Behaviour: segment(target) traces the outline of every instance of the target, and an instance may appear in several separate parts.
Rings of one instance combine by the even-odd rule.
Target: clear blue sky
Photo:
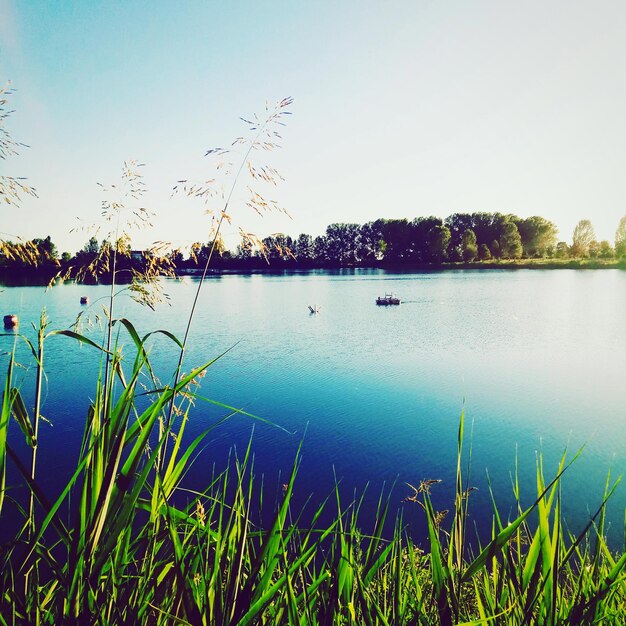
[[[235,223],[262,236],[274,232],[319,234],[331,222],[364,222],[381,217],[445,216],[456,211],[497,211],[544,216],[558,224],[561,239],[568,240],[578,219],[591,218],[599,238],[612,240],[619,218],[626,213],[626,4],[623,0],[573,1],[316,1],[181,2],[0,0],[0,83],[10,79],[15,89],[9,128],[15,138],[32,146],[18,157],[0,162],[2,173],[26,177],[38,190],[39,200],[26,200],[17,214],[1,208],[0,231],[25,237],[51,235],[61,249],[77,250],[88,237],[83,233],[69,233],[79,217],[89,222],[98,219],[102,194],[96,183],[116,182],[124,159],[135,158],[146,163],[147,205],[157,212],[154,230],[135,240],[137,248],[159,238],[181,244],[207,239],[207,221],[200,204],[170,196],[177,179],[209,175],[203,155],[207,148],[226,144],[243,131],[238,118],[263,109],[265,101],[294,96],[293,114],[284,133],[284,146],[273,161],[287,179],[275,195],[294,217],[274,216],[259,220],[244,206],[233,207]]]

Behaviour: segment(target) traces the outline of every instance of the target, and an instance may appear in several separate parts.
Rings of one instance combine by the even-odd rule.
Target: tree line
[[[558,240],[558,228],[554,223],[540,216],[521,218],[513,214],[476,212],[472,213],[455,213],[444,219],[433,217],[418,217],[414,219],[379,219],[365,224],[351,223],[335,223],[328,226],[324,234],[314,237],[304,233],[295,238],[282,234],[266,237],[256,246],[240,244],[234,252],[218,248],[215,258],[215,267],[245,267],[260,268],[267,264],[283,267],[367,267],[385,265],[441,265],[447,263],[467,263],[480,261],[530,259],[614,259],[626,256],[626,215],[620,220],[613,245],[607,241],[597,241],[592,223],[588,220],[581,220],[574,230],[571,243]],[[212,246],[198,242],[193,245],[191,254],[186,258],[178,251],[174,260],[177,267],[188,268],[203,267]]]
[[[254,242],[242,242],[233,252],[218,244],[213,252],[212,265],[213,269],[259,269],[268,267],[324,268],[426,265],[438,266],[448,263],[470,263],[496,260],[541,259],[620,259],[626,257],[626,215],[620,219],[613,242],[597,240],[591,220],[582,220],[576,225],[570,243],[558,240],[558,229],[554,223],[540,216],[521,218],[513,214],[476,212],[472,213],[455,213],[444,219],[430,216],[412,219],[380,219],[363,224],[353,223],[335,223],[328,226],[324,234],[315,237],[304,233],[294,238],[288,235],[276,234]],[[99,242],[94,236],[75,254],[65,252],[59,255],[55,244],[47,237],[7,246],[0,256],[0,273],[5,277],[9,275],[31,277],[63,274],[71,267],[84,267],[97,261],[105,266],[100,275],[106,278],[106,250],[113,249],[109,241]],[[166,255],[170,264],[180,270],[193,270],[204,267],[213,242],[195,242],[187,252],[172,249]],[[155,253],[151,251],[132,251],[126,242],[124,254],[120,255],[119,269],[137,269],[145,265]],[[10,249],[19,250],[18,254],[6,254]]]

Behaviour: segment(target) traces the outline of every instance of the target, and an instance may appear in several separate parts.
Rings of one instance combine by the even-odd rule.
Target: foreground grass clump
[[[515,484],[518,509],[513,519],[503,519],[494,501],[492,540],[472,550],[466,532],[469,487],[462,467],[463,417],[459,428],[456,496],[447,519],[434,509],[430,497],[431,481],[423,481],[406,500],[424,510],[429,535],[415,542],[399,515],[391,536],[383,535],[390,505],[389,497],[380,499],[374,528],[359,527],[360,501],[344,504],[336,493],[304,514],[290,507],[298,465],[297,459],[270,521],[262,525],[263,489],[256,489],[250,448],[194,496],[178,494],[180,482],[207,433],[184,447],[182,443],[197,380],[211,364],[207,363],[163,386],[154,379],[146,346],[150,336],[141,338],[127,319],[113,322],[134,340],[133,367],[126,366],[118,349],[99,346],[85,336],[69,331],[48,331],[43,315],[36,343],[27,343],[36,363],[35,402],[25,402],[15,382],[14,360],[9,360],[0,413],[0,527],[19,527],[0,547],[0,624],[374,624],[378,625],[527,624],[622,624],[626,623],[626,556],[611,553],[603,536],[605,504],[615,487],[608,484],[598,509],[583,533],[573,537],[561,521],[560,479],[568,467],[564,458],[554,479],[546,484],[541,463],[537,467],[537,499],[524,509]],[[45,343],[75,340],[101,351],[108,366],[95,384],[94,401],[87,407],[83,441],[74,472],[60,494],[48,494],[40,487],[37,474],[38,429]],[[28,495],[23,502],[7,489],[7,468],[20,480]],[[12,443],[18,424],[32,453],[27,462]],[[321,524],[322,512],[332,506],[332,522]],[[224,419],[240,411],[226,406]],[[152,381],[151,391],[145,392],[146,380]]]

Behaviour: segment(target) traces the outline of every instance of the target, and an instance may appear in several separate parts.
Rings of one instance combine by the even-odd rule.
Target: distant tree
[[[100,252],[100,246],[96,237],[92,236],[86,243],[81,250],[76,253],[75,258],[75,262],[79,265],[86,266],[94,261]]]
[[[508,217],[499,212],[493,213],[480,212],[471,214],[472,222],[472,228],[476,235],[478,244],[485,244],[489,245],[495,239],[499,239],[503,225]],[[516,216],[507,216],[514,221],[518,219]]]
[[[362,261],[371,262],[379,261],[383,259],[385,250],[385,244],[383,236],[382,228],[384,220],[380,219],[375,221],[364,224],[360,227],[358,242],[359,240],[358,253]]]
[[[440,263],[446,260],[448,253],[448,249],[451,238],[450,228],[442,224],[438,224],[431,230],[431,237],[428,243],[428,252],[429,260],[432,262]]]
[[[605,259],[610,259],[615,257],[615,250],[611,247],[610,242],[606,240],[602,240],[599,245],[599,257]]]
[[[171,263],[177,268],[181,268],[184,263],[184,256],[181,250],[175,249],[170,251],[168,257]]]
[[[371,222],[360,225],[358,237],[358,255],[361,261],[366,263],[370,263],[378,260],[376,255],[378,240],[382,238],[380,234],[375,232],[372,227],[373,223]]]
[[[490,250],[488,246],[483,243],[479,245],[478,252],[478,256],[480,260],[488,260],[492,259],[492,255]]]
[[[292,238],[281,233],[277,233],[273,235],[265,238],[262,241],[266,260],[271,263],[274,262],[283,263],[294,260],[293,250],[294,246]]]
[[[188,260],[183,263],[187,266],[194,268],[204,267],[209,259],[213,243],[212,241],[207,243],[195,242],[190,246]],[[218,238],[215,242],[215,246],[213,250],[213,254],[211,263],[219,264],[222,259],[224,254],[226,251],[222,240]]]
[[[615,234],[615,254],[618,258],[626,255],[626,216],[623,216],[620,220],[618,227]]]
[[[558,258],[565,258],[569,257],[570,253],[570,248],[566,242],[561,241],[557,243],[555,251],[555,256]]]
[[[64,251],[61,256],[61,260],[63,264],[66,264],[70,262],[72,257],[71,253],[67,251]]]
[[[274,236],[269,236],[262,239],[262,248],[266,261],[270,262],[277,261],[282,255],[279,247]]]
[[[577,258],[589,256],[589,249],[591,242],[596,239],[594,229],[591,221],[585,219],[579,221],[574,230],[571,251],[571,255]]]
[[[89,254],[98,254],[100,247],[97,238],[94,236],[92,236],[83,248],[83,251]]]
[[[32,240],[32,243],[38,247],[41,256],[47,259],[53,260],[57,258],[57,252],[56,245],[51,241],[51,237],[49,235],[44,239],[37,238]]]
[[[407,226],[409,231],[407,241],[405,248],[408,260],[421,263],[441,263],[447,256],[447,250],[450,239],[450,233],[449,228],[445,226],[440,218],[432,216],[427,217],[419,217],[413,220]]]
[[[466,229],[462,236],[462,240],[461,244],[463,259],[464,261],[469,262],[473,261],[478,255],[477,241],[475,232],[471,229]]]
[[[497,258],[496,259],[500,257],[500,245],[498,239],[494,239],[491,244],[490,249],[491,255],[492,253],[493,258]]]
[[[322,236],[316,236],[313,242],[314,254],[314,258],[317,263],[323,265],[327,263],[329,259],[327,251],[326,238]]]
[[[310,235],[302,233],[298,237],[295,243],[295,248],[294,253],[299,262],[308,262],[314,259],[314,250],[313,239]]]
[[[453,262],[459,262],[463,261],[462,246],[458,245],[454,246],[455,245],[450,244],[448,248],[448,259]]]
[[[242,242],[243,243],[238,244],[236,250],[235,257],[238,259],[248,261],[252,256],[252,250],[251,246],[247,244]]]
[[[507,220],[503,225],[499,243],[500,245],[500,257],[507,259],[516,259],[521,258],[523,250],[520,234],[517,226],[513,221]]]
[[[204,263],[206,263],[206,257],[202,254],[203,250],[203,246],[201,242],[195,242],[190,245],[189,251],[189,264],[193,266],[199,266]]]
[[[522,242],[524,256],[529,257],[543,257],[548,256],[548,252],[556,245],[558,230],[555,224],[539,216],[533,216],[519,221],[517,224]]]
[[[326,240],[327,254],[333,262],[341,266],[349,265],[353,265],[359,262],[358,249],[358,241],[361,225],[353,223],[336,223],[328,226],[326,230]]]
[[[450,249],[451,257],[455,257],[459,256],[458,260],[461,260],[462,256],[462,248],[461,250],[463,233],[468,229],[474,229],[474,220],[472,214],[466,213],[454,213],[446,218],[444,222],[451,234],[449,245]],[[453,249],[459,248],[458,252]]]
[[[594,240],[589,243],[588,252],[588,256],[593,259],[595,259],[599,257],[600,253],[600,243],[594,239]]]
[[[382,238],[385,243],[385,251],[384,260],[392,262],[398,262],[414,260],[414,253],[415,249],[414,240],[414,230],[407,219],[393,219],[391,220],[384,220],[381,226]]]
[[[295,247],[295,242],[291,236],[280,233],[275,235],[275,244],[277,247],[283,261],[294,261],[295,259],[294,251]]]

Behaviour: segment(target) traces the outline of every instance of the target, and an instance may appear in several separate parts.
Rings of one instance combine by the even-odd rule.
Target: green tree
[[[451,237],[449,247],[453,257],[456,256],[455,248],[458,248],[459,258],[461,255],[461,251],[463,233],[468,229],[474,229],[474,220],[472,215],[468,213],[455,213],[445,218],[445,224],[448,228],[451,234]]]
[[[359,224],[349,223],[336,223],[328,226],[326,230],[326,235],[327,253],[332,261],[341,266],[352,265],[359,262],[358,249],[358,235],[361,228]]]
[[[189,253],[189,257],[186,263],[189,267],[201,267],[205,266],[211,253],[211,249],[213,242],[209,242],[205,244],[199,242],[195,242],[190,246]],[[215,247],[213,251],[213,258],[216,263],[221,259],[224,251],[223,242],[222,244],[218,238],[215,243]]]
[[[80,266],[86,266],[93,262],[100,252],[100,246],[96,237],[92,236],[79,252],[75,256],[76,263]]]
[[[323,264],[327,263],[329,259],[327,250],[326,239],[324,236],[316,236],[313,242],[314,254],[314,258],[316,263]]]
[[[546,257],[551,249],[556,245],[558,230],[555,224],[539,216],[533,216],[517,222],[518,228],[522,242],[524,256],[529,257]]]
[[[571,251],[572,256],[577,258],[589,256],[589,252],[590,244],[596,239],[594,229],[591,221],[586,219],[579,221],[574,230]]]
[[[170,261],[174,267],[179,268],[183,267],[184,259],[184,255],[180,249],[174,249],[170,251],[168,256]]]
[[[252,249],[250,245],[245,243],[241,243],[237,245],[235,256],[238,259],[248,261],[252,256]]]
[[[507,259],[516,259],[521,258],[523,250],[521,237],[517,225],[512,221],[508,220],[503,223],[502,231],[499,242],[500,248],[500,257]]]
[[[293,259],[293,250],[294,246],[292,238],[281,233],[277,233],[273,235],[265,238],[261,241],[264,248],[266,259],[271,262],[286,262]]]
[[[464,261],[469,262],[473,261],[477,257],[478,253],[476,234],[473,230],[468,228],[463,232],[461,243],[462,253]]]
[[[480,260],[488,260],[492,259],[492,255],[490,250],[488,246],[483,243],[479,245],[478,251],[478,255]]]
[[[570,248],[566,242],[560,240],[556,246],[555,254],[557,258],[565,258],[569,257],[570,253]]]
[[[90,254],[97,254],[100,249],[97,238],[94,236],[92,236],[83,248],[83,252]]]
[[[358,253],[362,261],[371,262],[380,261],[384,256],[385,248],[382,228],[384,220],[380,219],[375,221],[364,224],[360,227],[358,240],[359,240]]]
[[[42,257],[53,260],[57,258],[57,249],[55,244],[51,241],[51,237],[48,235],[45,239],[37,238],[32,240],[32,243],[37,246]]]
[[[610,259],[615,257],[615,252],[608,240],[602,240],[599,245],[599,257],[605,259]]]
[[[384,258],[386,261],[397,262],[405,261],[413,259],[415,250],[413,234],[412,230],[407,219],[394,219],[390,220],[384,220],[382,224],[382,238],[386,245]]]
[[[449,228],[442,224],[438,224],[431,231],[431,237],[428,244],[428,248],[429,260],[438,263],[442,262],[448,257],[448,249],[451,238],[451,233]]]
[[[513,221],[519,220],[516,216],[505,216],[500,212],[493,213],[480,212],[471,214],[472,222],[472,229],[476,233],[477,241],[479,245],[483,243],[489,245],[494,239],[498,239],[501,233],[502,225],[506,221],[507,217]]]
[[[615,254],[618,258],[626,255],[626,216],[623,216],[620,220],[618,227],[615,234]]]
[[[443,223],[441,219],[433,216],[427,217],[420,217],[413,220],[408,226],[410,233],[410,242],[408,246],[411,255],[408,258],[416,262],[425,263],[439,263],[446,259],[448,244],[450,240],[450,231]]]
[[[298,260],[302,262],[306,262],[311,261],[314,257],[314,251],[313,238],[309,234],[301,233],[298,237],[295,243],[295,255]]]

